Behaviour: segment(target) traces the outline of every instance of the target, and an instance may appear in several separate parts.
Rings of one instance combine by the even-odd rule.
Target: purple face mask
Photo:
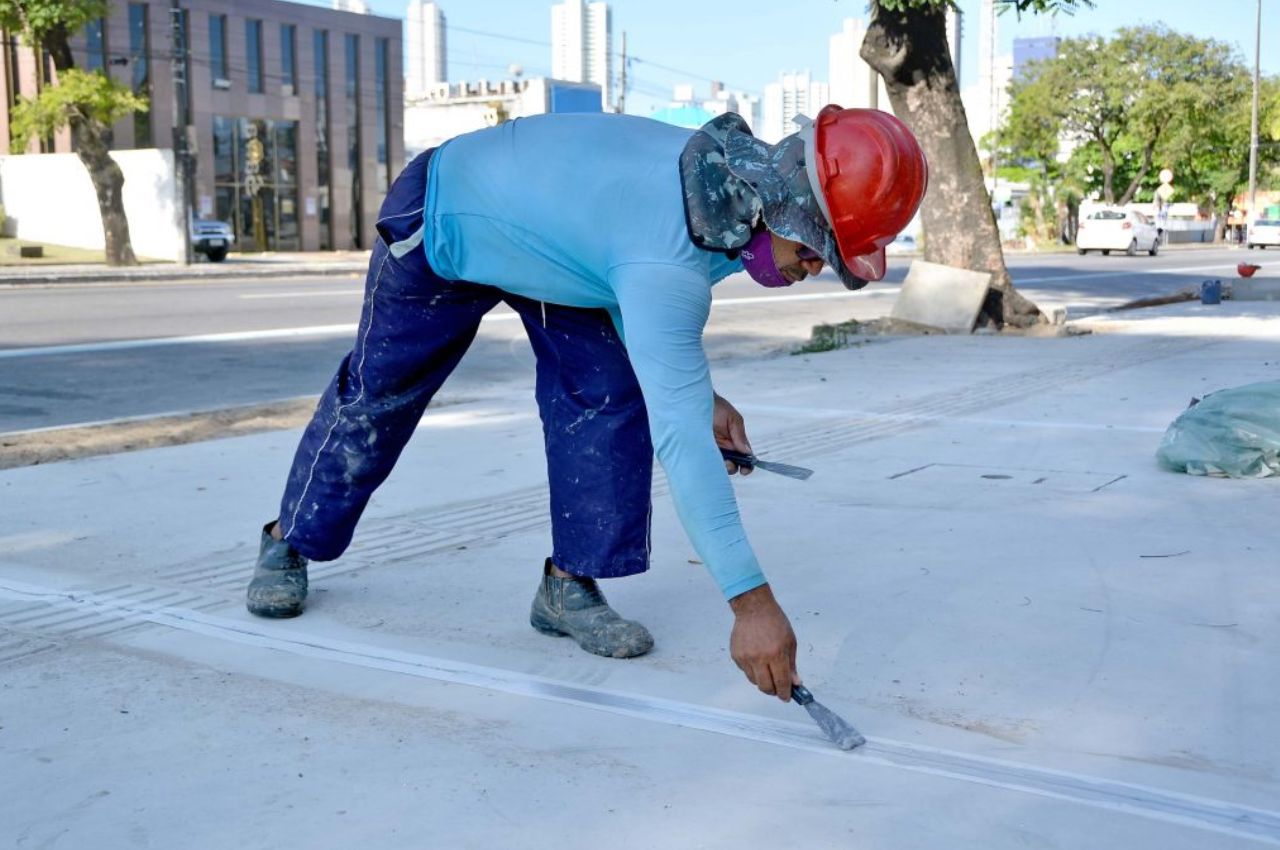
[[[754,280],[766,287],[786,287],[792,284],[779,270],[772,250],[772,239],[770,233],[766,228],[753,235],[749,241],[741,250],[741,255],[745,269]],[[804,260],[820,259],[818,254],[805,246],[801,246],[797,253],[799,259]]]
[[[758,283],[767,287],[785,287],[792,284],[779,270],[773,256],[771,233],[766,229],[762,229],[751,237],[740,253],[745,270]]]

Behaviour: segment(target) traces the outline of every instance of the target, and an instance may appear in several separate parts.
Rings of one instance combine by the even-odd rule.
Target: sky
[[[642,114],[667,104],[673,84],[694,83],[698,96],[706,96],[709,81],[716,78],[730,88],[759,93],[782,72],[810,70],[816,79],[827,80],[828,37],[840,30],[843,17],[868,17],[862,0],[612,0],[615,51],[621,51],[621,33],[627,33],[627,53],[636,60],[631,64],[628,111]],[[526,77],[550,74],[550,0],[437,0],[447,17],[450,81],[507,78],[510,64],[522,65]],[[1216,0],[1209,15],[1206,0],[1097,0],[1096,7],[1068,15],[1017,15],[1010,11],[999,17],[1001,52],[1011,52],[1012,38],[1049,35],[1109,34],[1123,26],[1163,23],[1177,30],[1234,44],[1241,58],[1253,67],[1256,0]],[[1262,73],[1280,73],[1280,0],[1263,0]],[[959,0],[966,19],[962,55],[962,88],[977,80],[979,0]],[[404,19],[408,0],[368,0],[372,13]],[[329,0],[303,0],[313,5],[330,6]]]

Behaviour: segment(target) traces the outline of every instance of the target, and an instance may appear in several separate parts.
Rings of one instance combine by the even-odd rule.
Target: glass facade
[[[227,19],[225,15],[211,14],[209,20],[209,59],[212,79],[214,88],[219,88],[219,81],[229,80],[227,60]]]
[[[347,161],[351,184],[349,230],[350,248],[363,249],[363,237],[361,153],[360,145],[359,58],[360,40],[357,34],[345,34],[345,115],[347,127]]]
[[[263,21],[255,19],[248,19],[245,23],[246,51],[246,83],[249,93],[264,93],[264,84],[262,43]]]
[[[217,219],[231,223],[236,235],[238,249],[242,251],[299,250],[301,245],[299,234],[297,164],[298,122],[224,116],[213,116],[213,154],[215,177],[214,212]]]
[[[389,129],[388,124],[389,117],[388,100],[389,95],[388,78],[388,69],[390,58],[389,39],[379,37],[376,41],[375,58],[375,101],[376,117],[375,136],[377,169],[376,170],[376,185],[380,196],[385,195],[390,185],[388,142]]]
[[[128,8],[129,24],[131,86],[133,93],[151,100],[149,59],[150,49],[148,7],[146,3],[130,3]],[[154,144],[151,122],[151,111],[133,112],[134,138],[134,148],[150,147]]]
[[[281,64],[281,72],[282,92],[287,95],[296,94],[296,26],[291,24],[282,24],[280,28]]]
[[[315,116],[316,138],[317,208],[319,222],[319,246],[321,250],[331,250],[334,246],[330,211],[331,203],[331,148],[330,144],[328,34],[325,30],[315,30],[313,40],[316,112]]]
[[[98,18],[88,22],[85,27],[86,49],[85,69],[91,71],[103,71],[106,67],[105,18]]]

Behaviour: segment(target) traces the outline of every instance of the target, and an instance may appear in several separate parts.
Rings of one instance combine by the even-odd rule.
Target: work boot
[[[247,591],[247,608],[253,614],[264,617],[279,618],[293,617],[302,613],[308,587],[307,559],[286,542],[274,540],[270,532],[275,523],[271,522],[264,526],[255,572]]]
[[[560,578],[551,573],[551,559],[546,559],[544,575],[532,605],[530,622],[533,627],[544,634],[570,636],[586,651],[606,657],[627,658],[643,655],[653,647],[653,637],[643,625],[622,618],[609,605],[594,579],[583,577]]]

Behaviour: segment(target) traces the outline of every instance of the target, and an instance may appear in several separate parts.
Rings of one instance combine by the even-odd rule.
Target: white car
[[[919,248],[915,237],[909,234],[900,233],[894,239],[885,249],[886,255],[901,255],[914,254],[918,252]]]
[[[1248,228],[1247,243],[1249,249],[1253,249],[1255,246],[1264,249],[1269,245],[1274,246],[1280,246],[1280,219],[1260,219],[1251,223]]]
[[[1079,222],[1076,243],[1078,254],[1083,255],[1092,250],[1097,250],[1106,256],[1112,251],[1123,251],[1132,256],[1142,250],[1153,256],[1157,255],[1163,232],[1144,214],[1131,210],[1109,207],[1096,210]]]

